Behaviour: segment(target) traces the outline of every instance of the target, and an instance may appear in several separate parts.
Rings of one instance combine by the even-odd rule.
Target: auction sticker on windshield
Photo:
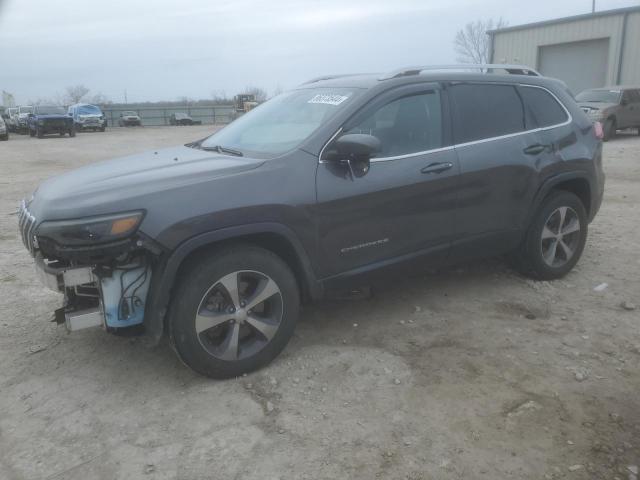
[[[326,104],[333,105],[338,105],[348,99],[348,95],[328,94],[317,94],[306,103]]]

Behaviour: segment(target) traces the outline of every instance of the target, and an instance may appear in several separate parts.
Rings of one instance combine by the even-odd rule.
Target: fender
[[[265,222],[224,228],[195,236],[181,243],[168,257],[165,261],[154,269],[149,295],[149,308],[145,314],[144,323],[146,333],[154,346],[161,340],[164,328],[164,320],[170,300],[170,293],[180,266],[186,257],[198,248],[221,241],[254,234],[272,233],[284,237],[293,248],[298,259],[308,292],[312,299],[322,298],[323,294],[322,284],[316,279],[309,256],[295,233],[290,229],[282,224]]]
[[[542,184],[535,195],[524,225],[526,229],[531,222],[531,218],[538,209],[543,200],[554,187],[564,182],[578,179],[586,181],[589,186],[590,196],[592,203],[597,197],[597,193],[592,179],[592,175],[590,172],[583,170],[577,171],[565,172],[546,179]],[[592,205],[588,212],[589,220],[591,220],[595,214],[594,209],[594,205]]]

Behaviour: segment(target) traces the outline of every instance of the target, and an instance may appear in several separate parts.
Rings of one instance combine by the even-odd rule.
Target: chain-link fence
[[[235,110],[233,105],[199,106],[172,106],[164,107],[131,105],[126,105],[117,107],[105,106],[102,110],[107,119],[108,126],[119,126],[120,115],[125,112],[135,112],[141,117],[142,125],[151,126],[157,126],[170,125],[170,119],[172,114],[185,113],[191,117],[194,121],[200,121],[204,124],[222,124],[229,123],[233,118]]]

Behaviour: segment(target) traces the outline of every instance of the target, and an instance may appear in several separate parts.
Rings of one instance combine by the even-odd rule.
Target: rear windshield
[[[203,142],[202,147],[207,148],[219,146],[269,157],[279,155],[297,147],[317,129],[353,101],[359,92],[357,89],[341,88],[311,88],[283,93],[252,110],[213,135]]]
[[[576,100],[579,102],[606,103],[618,103],[620,97],[621,91],[619,90],[597,89],[592,90],[586,90],[580,93],[576,96]]]
[[[137,113],[133,111],[125,111],[124,113],[123,111],[123,115],[128,116],[137,116]]]

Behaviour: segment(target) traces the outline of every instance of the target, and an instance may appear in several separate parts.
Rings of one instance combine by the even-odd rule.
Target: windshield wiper
[[[201,150],[210,151],[215,151],[219,153],[224,153],[236,156],[243,156],[243,153],[241,151],[225,147],[218,145],[214,146],[200,147],[203,149]]]

